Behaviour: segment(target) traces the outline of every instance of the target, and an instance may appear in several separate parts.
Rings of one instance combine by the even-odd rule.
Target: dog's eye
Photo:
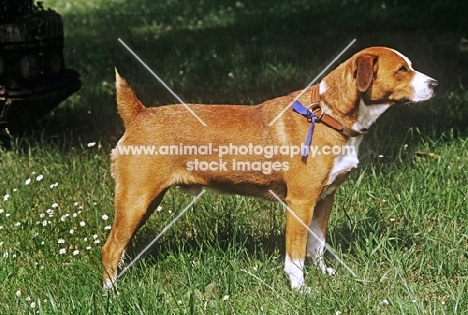
[[[397,71],[398,72],[407,72],[408,70],[405,66],[401,66]]]

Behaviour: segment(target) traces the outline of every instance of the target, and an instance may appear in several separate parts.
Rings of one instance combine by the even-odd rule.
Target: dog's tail
[[[145,109],[144,105],[140,102],[136,96],[134,91],[131,86],[127,81],[127,80],[121,77],[115,68],[116,76],[116,92],[117,108],[120,115],[126,127],[131,122],[136,115]]]

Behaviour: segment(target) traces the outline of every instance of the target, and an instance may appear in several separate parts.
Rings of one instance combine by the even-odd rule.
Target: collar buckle
[[[311,121],[311,116],[315,116],[316,121],[320,121],[322,118],[324,114],[324,112],[322,106],[321,107],[320,103],[314,103],[310,105],[309,106],[307,109],[307,118],[310,123]]]

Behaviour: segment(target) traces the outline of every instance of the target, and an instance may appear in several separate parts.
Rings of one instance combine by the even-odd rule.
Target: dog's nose
[[[432,89],[435,92],[437,92],[438,88],[438,81],[434,79],[430,78],[427,81],[428,87]]]

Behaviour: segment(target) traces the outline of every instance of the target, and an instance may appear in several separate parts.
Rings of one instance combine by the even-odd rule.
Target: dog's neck
[[[330,115],[349,127],[358,131],[364,131],[370,128],[380,115],[384,113],[390,106],[390,104],[378,104],[366,105],[361,96],[361,93],[356,89],[348,89],[337,87],[330,88],[326,81],[322,80],[319,86],[319,89],[322,107],[324,112]],[[350,92],[344,92],[347,90],[353,90]]]
[[[365,129],[369,129],[374,122],[390,107],[390,104],[377,104],[369,105],[365,104],[364,100],[361,98],[359,102],[358,113],[357,121],[353,124],[353,128],[360,130]]]

